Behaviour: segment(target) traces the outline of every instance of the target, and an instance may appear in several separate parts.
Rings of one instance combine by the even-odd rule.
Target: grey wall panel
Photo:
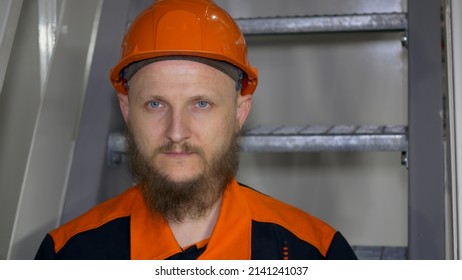
[[[445,259],[445,184],[443,138],[443,85],[442,66],[440,0],[427,0],[423,1],[409,0],[409,139],[409,258],[414,259]]]
[[[40,84],[38,46],[38,30],[37,26],[38,16],[38,7],[36,1],[26,1],[22,7],[8,67],[5,77],[5,82],[0,95],[0,204],[3,208],[0,212],[0,221],[2,225],[0,229],[0,259],[5,259],[7,255],[20,195],[22,185],[40,102]]]
[[[109,72],[118,60],[120,53],[120,44],[125,31],[128,14],[130,7],[130,1],[122,0],[104,1],[95,48],[92,66],[82,113],[77,141],[69,179],[68,188],[61,222],[63,223],[81,214],[96,204],[120,192],[129,185],[130,179],[124,166],[108,168],[106,158],[106,141],[108,133],[112,131],[123,131],[124,127],[119,108],[116,94],[109,81]]]
[[[29,98],[36,95],[38,100],[36,115],[30,118],[33,125],[31,140],[24,150],[28,152],[24,173],[17,176],[22,184],[6,186],[11,190],[20,187],[20,196],[17,202],[17,207],[8,255],[9,259],[29,259],[33,257],[46,232],[56,226],[61,212],[68,176],[69,166],[74,150],[75,133],[80,114],[81,104],[87,82],[89,64],[91,61],[93,30],[98,21],[101,1],[86,0],[84,1],[66,1],[61,7],[61,19],[56,28],[58,36],[52,53],[52,57],[49,69],[45,74],[45,87],[38,86],[27,92],[15,92],[17,99],[23,94]],[[21,84],[28,84],[24,75],[31,66],[29,61],[22,61],[21,68],[18,75]],[[30,23],[30,30],[38,30],[38,22],[29,18],[22,18],[26,23]],[[34,59],[39,57],[37,45],[31,43],[32,49],[28,49]],[[26,101],[17,110],[17,114],[24,114]],[[19,130],[23,127],[17,123],[13,129]],[[35,6],[31,13],[38,13]],[[13,150],[14,145],[6,148]],[[30,37],[38,42],[37,37]]]
[[[21,10],[23,0],[16,1],[10,0],[5,0],[0,2],[0,92],[2,88],[7,67],[16,30]]]

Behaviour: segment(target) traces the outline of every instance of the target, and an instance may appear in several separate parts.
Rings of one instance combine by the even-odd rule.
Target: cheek
[[[154,126],[148,122],[142,121],[135,118],[130,118],[129,126],[135,141],[136,142],[141,153],[145,155],[150,154],[158,147],[159,139],[159,126]]]
[[[211,119],[199,125],[197,130],[197,138],[198,138],[205,149],[213,150],[214,153],[220,151],[229,146],[232,137],[236,130],[236,127],[238,127],[237,120],[230,113],[228,116],[219,118]]]

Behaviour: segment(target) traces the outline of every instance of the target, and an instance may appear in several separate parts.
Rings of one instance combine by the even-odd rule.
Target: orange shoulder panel
[[[273,223],[282,226],[294,234],[299,238],[309,243],[317,248],[325,257],[336,231],[326,223],[313,216],[312,216],[297,208],[254,190],[245,187],[241,187],[242,192],[248,200],[248,204],[250,209],[253,220],[260,222]]]
[[[119,195],[111,199],[96,206],[87,212],[73,220],[57,228],[49,233],[53,239],[55,252],[59,252],[69,240],[74,236],[82,232],[96,228],[112,220],[130,215],[132,206],[135,200],[141,198],[140,190],[136,187],[131,187],[131,188]]]

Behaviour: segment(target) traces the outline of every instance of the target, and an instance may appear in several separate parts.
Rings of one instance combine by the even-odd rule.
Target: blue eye
[[[160,107],[161,103],[160,102],[156,100],[151,100],[153,101],[149,101],[147,105],[151,108],[155,109]]]
[[[206,101],[201,100],[203,101],[198,101],[197,104],[198,107],[203,108],[205,108],[210,104]]]

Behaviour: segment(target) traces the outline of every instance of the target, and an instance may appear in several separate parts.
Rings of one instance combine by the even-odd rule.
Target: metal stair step
[[[248,152],[308,152],[331,151],[407,151],[407,130],[406,126],[385,126],[365,125],[361,126],[347,125],[326,126],[318,125],[310,125],[308,126],[261,126],[251,129],[245,131],[241,137],[241,150]]]
[[[393,246],[352,246],[353,249],[359,260],[408,260],[407,251],[407,247]]]
[[[306,33],[346,32],[360,32],[383,31],[403,31],[407,29],[407,15],[404,13],[376,13],[372,14],[331,15],[304,16],[286,17],[250,18],[240,18],[235,20],[245,35],[287,34]]]
[[[356,246],[352,248],[355,252],[355,253],[359,260],[380,260],[382,256],[383,247],[373,246]]]

